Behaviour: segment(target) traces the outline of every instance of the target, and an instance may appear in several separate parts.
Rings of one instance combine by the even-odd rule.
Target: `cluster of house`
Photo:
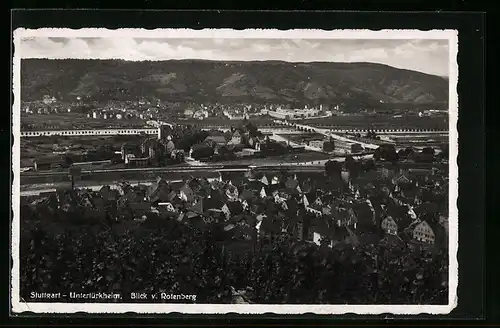
[[[202,143],[193,145],[190,149],[189,156],[195,159],[204,159],[219,155],[224,156],[228,154],[232,154],[237,157],[258,156],[276,155],[286,153],[291,149],[286,142],[281,142],[270,139],[269,136],[262,137],[251,135],[249,131],[243,131],[238,129],[234,129],[223,133],[207,136]],[[296,151],[303,151],[304,146],[292,148]]]
[[[216,117],[217,116],[222,116],[227,118],[231,120],[240,120],[247,119],[253,116],[257,116],[262,115],[260,111],[262,106],[258,106],[250,104],[224,104],[216,103],[214,104],[207,104],[191,105],[189,109],[184,110],[183,114],[184,118],[193,118],[202,120],[210,116]]]
[[[339,106],[337,105],[332,107],[331,111],[328,106],[320,105],[307,107],[307,104],[304,108],[292,109],[288,109],[286,105],[272,104],[259,105],[245,104],[228,105],[222,104],[205,105],[200,105],[184,110],[183,115],[186,118],[204,119],[210,116],[216,116],[221,115],[230,120],[242,120],[257,116],[266,115],[277,118],[284,119],[301,119],[323,117],[327,117],[333,115],[332,111],[339,112]]]
[[[184,151],[177,149],[171,137],[169,136],[160,139],[151,137],[147,137],[139,143],[127,142],[122,145],[120,154],[124,163],[130,167],[140,167],[157,166],[161,164],[162,160],[169,159],[173,161],[182,162],[184,159]]]
[[[383,240],[384,242],[399,243],[412,247],[447,247],[448,222],[447,201],[447,180],[441,172],[426,170],[398,171],[383,168],[370,171],[354,179],[350,179],[347,172],[343,172],[340,177],[327,179],[319,173],[317,177],[313,173],[255,172],[222,175],[214,172],[208,177],[193,177],[184,182],[169,182],[159,178],[149,186],[132,186],[124,182],[115,189],[105,186],[99,191],[83,190],[67,190],[46,194],[31,203],[34,206],[44,206],[51,203],[64,211],[74,211],[77,207],[95,216],[112,218],[146,219],[152,215],[178,220],[204,229],[215,223],[222,225],[228,239],[246,242],[272,240],[278,240],[285,235],[301,240],[333,247],[339,243],[353,245]]]
[[[323,109],[323,105],[308,108],[307,104],[304,108],[296,109],[290,109],[279,107],[273,110],[263,110],[262,113],[278,119],[292,120],[305,119],[328,117],[333,115],[332,111]],[[334,107],[337,112],[338,106]]]
[[[145,120],[148,119],[153,119],[155,116],[153,112],[148,110],[144,111],[140,111],[133,109],[127,109],[121,108],[123,109],[109,108],[102,108],[96,109],[91,111],[86,114],[87,118],[96,119],[119,119],[117,120],[126,119],[131,119],[133,118]]]
[[[41,101],[36,101],[23,104],[23,109],[22,111],[26,114],[35,114],[44,115],[62,113],[71,113],[71,106],[67,104],[57,102],[57,100],[53,97],[47,97],[45,100],[45,98]]]
[[[202,120],[209,117],[210,115],[209,111],[204,107],[202,107],[202,108],[194,110],[192,109],[188,109],[184,110],[184,117],[187,118],[192,118],[200,120]]]
[[[233,110],[225,110],[223,111],[223,115],[230,120],[240,120],[249,119],[251,115],[248,112],[246,108],[242,110],[235,109]]]
[[[448,111],[446,110],[430,109],[432,110],[425,110],[418,113],[418,116],[421,117],[428,117],[438,115],[447,115],[448,113]]]

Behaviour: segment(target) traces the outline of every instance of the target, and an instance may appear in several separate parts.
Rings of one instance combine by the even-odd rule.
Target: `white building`
[[[222,112],[224,116],[231,120],[240,120],[249,119],[249,115],[245,112],[241,113],[237,112],[230,112],[226,110]]]
[[[435,243],[435,235],[433,230],[429,224],[425,221],[421,222],[415,226],[413,233],[413,238],[416,240],[424,243],[433,244]]]
[[[268,111],[268,115],[276,118],[290,120],[295,120],[299,119],[312,118],[320,116],[321,111],[320,109],[308,108],[307,107],[303,109],[285,109],[279,108],[273,111]]]

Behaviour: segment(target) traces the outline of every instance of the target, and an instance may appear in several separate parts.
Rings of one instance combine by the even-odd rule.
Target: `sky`
[[[229,39],[205,38],[190,39],[174,38],[170,39],[150,38],[115,37],[90,38],[62,37],[55,38],[36,36],[21,39],[20,52],[22,58],[39,58],[58,59],[65,58],[86,59],[90,58],[99,59],[149,60],[194,59],[240,61],[263,60],[279,60],[291,62],[371,62],[384,64],[399,68],[408,69],[441,76],[449,76],[449,49],[448,40],[432,39],[414,39],[410,40],[388,39],[256,39],[233,38]]]

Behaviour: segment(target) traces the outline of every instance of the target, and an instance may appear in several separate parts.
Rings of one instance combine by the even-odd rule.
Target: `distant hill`
[[[229,62],[194,60],[176,60],[156,62],[136,62],[117,60],[62,60],[24,59],[21,66],[22,101],[30,101],[40,99],[45,95],[53,95],[60,99],[74,99],[79,96],[101,101],[113,100],[135,100],[142,97],[184,102],[213,102],[232,103],[237,102],[260,103],[310,103],[339,104],[356,106],[384,104],[400,104],[417,105],[434,104],[446,106],[448,98],[448,81],[444,78],[413,71],[399,69],[384,65],[371,63],[328,63],[324,62],[304,63],[296,63],[273,61],[251,62]]]

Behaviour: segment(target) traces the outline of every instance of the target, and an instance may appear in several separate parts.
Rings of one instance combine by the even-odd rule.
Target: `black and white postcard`
[[[326,314],[447,314],[457,305],[458,265],[458,168],[457,30],[326,30],[136,29],[52,29],[14,30],[13,184],[12,259],[12,311],[42,313],[177,313],[220,314],[227,313]]]

